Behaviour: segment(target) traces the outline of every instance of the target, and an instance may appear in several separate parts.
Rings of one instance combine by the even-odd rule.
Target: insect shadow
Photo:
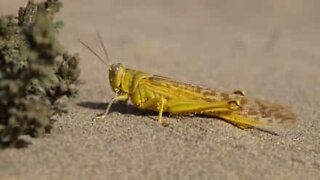
[[[109,113],[116,112],[123,114],[129,114],[139,116],[148,116],[152,119],[156,121],[156,116],[159,114],[155,112],[150,110],[148,110],[138,109],[138,108],[130,104],[126,104],[122,102],[114,102],[109,112]],[[109,103],[101,102],[94,102],[84,101],[86,102],[81,102],[76,105],[86,108],[97,110],[105,110]],[[263,132],[271,134],[277,136],[279,136],[279,134],[270,130],[265,129],[256,127],[255,129],[257,129]],[[212,119],[212,117],[204,115],[197,115],[197,117],[209,118]],[[235,125],[218,117],[215,118],[218,119],[219,119],[224,121],[232,125]]]
[[[139,109],[134,106],[130,104],[125,104],[122,102],[114,102],[112,105],[110,110],[109,113],[116,112],[123,114],[130,114],[140,116],[155,116],[158,114],[150,110],[143,110]],[[101,102],[94,102],[84,101],[86,102],[81,102],[76,105],[86,108],[97,110],[106,110],[107,107],[109,103]]]

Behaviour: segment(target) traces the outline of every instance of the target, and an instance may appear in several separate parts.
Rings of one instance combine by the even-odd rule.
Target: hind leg
[[[243,116],[236,113],[216,113],[215,115],[225,120],[238,127],[242,129],[253,128],[269,127],[267,126],[269,125],[265,123],[255,119]]]

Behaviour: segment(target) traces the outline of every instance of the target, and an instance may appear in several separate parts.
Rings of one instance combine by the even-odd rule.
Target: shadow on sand
[[[138,108],[132,105],[121,102],[115,102],[111,107],[111,108],[109,113],[116,112],[118,112],[122,114],[129,114],[139,116],[157,116],[157,113],[153,111],[149,110],[138,109]],[[109,103],[95,102],[81,102],[77,104],[79,106],[91,109],[100,110],[104,110],[107,108],[108,104]],[[271,130],[257,127],[251,127],[253,128],[261,131],[267,133],[277,136],[279,136],[279,134]],[[235,126],[235,127],[239,127],[237,125],[233,124],[233,123],[218,117],[214,117],[216,118],[224,121]],[[198,117],[211,118],[213,118],[212,117],[204,115],[197,115]]]
[[[139,109],[132,105],[123,103],[121,102],[116,102],[112,104],[112,105],[109,113],[116,112],[118,112],[122,114],[130,114],[140,116],[154,116],[158,113],[148,110]],[[105,110],[107,107],[109,103],[95,102],[91,102],[85,101],[87,102],[81,102],[76,105],[86,108],[97,110]]]

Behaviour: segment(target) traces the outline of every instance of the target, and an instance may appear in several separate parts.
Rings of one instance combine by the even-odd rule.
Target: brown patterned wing
[[[245,97],[243,97],[240,101],[242,108],[236,113],[242,116],[246,117],[250,119],[254,119],[260,122],[262,126],[266,126],[277,127],[287,126],[293,124],[296,120],[296,118],[294,114],[286,107],[282,105],[275,104],[270,102],[258,99],[253,99]]]

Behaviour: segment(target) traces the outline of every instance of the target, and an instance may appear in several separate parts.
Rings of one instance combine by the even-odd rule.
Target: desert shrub
[[[79,71],[78,66],[79,58],[77,54],[71,55],[62,47],[57,38],[59,28],[64,24],[60,21],[54,22],[54,14],[58,12],[61,7],[61,3],[57,0],[48,0],[44,2],[36,3],[30,0],[25,8],[20,8],[18,17],[10,15],[1,17],[0,20],[0,147],[14,146],[21,135],[29,135],[33,137],[39,137],[50,130],[53,122],[52,117],[55,115],[66,111],[65,102],[66,98],[73,97],[77,92],[76,86],[79,75]]]

